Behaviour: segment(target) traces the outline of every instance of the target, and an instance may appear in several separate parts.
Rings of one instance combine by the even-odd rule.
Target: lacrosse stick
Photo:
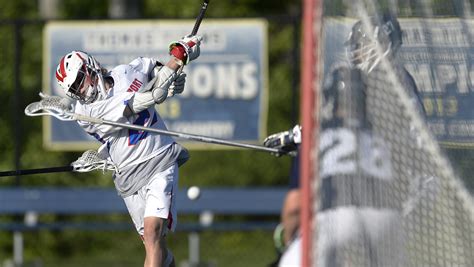
[[[207,9],[208,8],[209,0],[204,0],[199,13],[196,19],[194,26],[190,35],[188,36],[193,36],[197,34],[198,31]],[[176,72],[178,74],[179,74],[183,71],[184,65],[183,63]]]
[[[204,0],[204,1],[201,8],[200,12],[197,18],[195,24],[191,33],[191,35],[196,35],[200,26],[201,23],[203,19],[209,3],[209,0]]]
[[[25,114],[29,116],[35,116],[48,115],[53,116],[62,121],[83,121],[103,125],[110,125],[123,128],[154,133],[171,136],[179,138],[208,143],[245,148],[281,155],[287,154],[295,157],[295,152],[287,152],[279,149],[249,144],[235,142],[209,137],[198,135],[184,133],[164,130],[141,126],[116,122],[99,118],[96,118],[79,114],[73,112],[72,104],[67,99],[57,96],[50,96],[40,93],[42,100],[38,102],[30,103],[25,109]]]
[[[77,160],[73,162],[68,166],[55,167],[34,169],[18,170],[0,172],[0,176],[14,176],[36,174],[44,173],[67,172],[89,172],[98,169],[104,172],[107,170],[113,170],[117,172],[119,171],[115,164],[107,160],[100,158],[99,153],[94,150],[88,150],[83,153]]]

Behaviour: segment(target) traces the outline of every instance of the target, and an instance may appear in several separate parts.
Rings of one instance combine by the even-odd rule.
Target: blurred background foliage
[[[0,107],[0,170],[16,169],[15,153],[20,154],[20,168],[36,168],[68,165],[79,156],[79,152],[46,151],[43,147],[42,119],[23,116],[23,109],[27,104],[37,100],[42,87],[42,33],[45,21],[40,15],[39,1],[18,0],[0,2],[0,90],[3,103]],[[294,41],[300,39],[301,1],[293,0],[230,0],[226,1],[212,1],[205,18],[266,18],[269,23],[268,41],[269,93],[267,132],[272,133],[288,129],[298,122],[299,76],[299,43]],[[130,231],[85,232],[78,230],[44,230],[25,233],[25,261],[34,262],[36,258],[47,262],[46,266],[136,266],[142,264],[143,248],[135,232],[130,227]],[[180,169],[180,184],[182,188],[194,185],[205,187],[225,186],[230,187],[287,186],[290,163],[289,157],[276,158],[265,153],[243,150],[192,150],[190,161]],[[273,260],[274,252],[272,241],[272,233],[263,231],[250,232],[202,233],[202,257],[210,262],[219,261],[220,266],[263,266]],[[194,19],[202,3],[197,0],[138,0],[125,2],[133,5],[131,19]],[[78,187],[93,186],[114,187],[109,173],[93,172],[85,174],[67,173],[47,175],[37,175],[18,180],[14,178],[1,178],[0,186],[57,186]],[[76,0],[58,1],[57,20],[68,20],[109,19],[110,6],[116,1]],[[447,153],[470,189],[474,189],[474,182],[470,177],[473,172],[472,161],[473,151],[465,149],[446,149]],[[178,259],[188,258],[186,233],[178,233],[170,237],[170,245]],[[0,232],[0,261],[12,257],[12,235],[8,232]],[[351,1],[324,1],[325,13],[331,15],[344,15],[341,7]],[[435,11],[447,16],[460,12],[450,1],[434,0],[435,6],[442,7],[445,2],[447,7]],[[412,1],[399,1],[401,14],[414,17],[413,10],[423,10],[412,6]],[[108,215],[99,219],[111,221],[129,221],[128,215]],[[65,218],[55,215],[41,215],[40,220],[44,222],[54,222]],[[15,31],[20,29],[21,52],[16,56]],[[16,58],[20,59],[19,70],[20,74],[19,87],[16,83],[14,63]],[[15,127],[20,129],[20,150],[15,152]],[[14,90],[20,90],[21,97],[19,105],[15,105]],[[222,258],[214,259],[211,251],[221,250]],[[0,217],[0,222],[5,223],[16,219]],[[71,216],[68,220],[82,220],[82,216]],[[279,218],[263,218],[271,221]],[[183,218],[191,221],[197,218]],[[386,0],[387,5],[393,2]]]

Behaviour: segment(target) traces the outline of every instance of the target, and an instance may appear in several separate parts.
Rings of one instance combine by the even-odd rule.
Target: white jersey
[[[278,266],[281,267],[301,267],[301,257],[302,252],[301,248],[302,244],[301,235],[299,234],[288,246],[287,248],[282,255]]]
[[[137,125],[165,130],[167,129],[162,119],[153,107],[144,110],[135,115],[128,117],[123,116],[124,111],[128,103],[134,96],[135,92],[141,92],[151,78],[150,74],[156,65],[156,61],[149,58],[137,58],[130,63],[125,65],[120,65],[111,70],[108,76],[112,77],[114,82],[113,88],[109,90],[106,99],[99,100],[89,104],[82,104],[78,102],[75,107],[75,113],[117,122]],[[167,150],[174,142],[172,137],[147,132],[121,128],[109,125],[101,125],[80,121],[79,124],[86,132],[94,137],[106,146],[111,160],[118,166],[119,170],[126,171],[135,168],[134,166],[157,156]],[[128,185],[126,189],[118,187],[125,182],[115,181],[117,189],[121,192],[132,190],[129,187],[137,187]],[[127,176],[125,179],[131,180]],[[126,183],[131,184],[128,180]]]

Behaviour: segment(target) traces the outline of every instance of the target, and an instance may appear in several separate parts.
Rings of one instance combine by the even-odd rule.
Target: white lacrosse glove
[[[176,94],[181,94],[184,90],[186,77],[186,73],[182,72],[181,72],[170,86],[168,89],[167,97],[171,97],[175,95]]]
[[[185,65],[199,57],[200,53],[200,44],[203,36],[193,35],[195,36],[188,36],[184,37],[180,40],[173,42],[169,46],[169,54],[173,56],[178,59]]]
[[[297,149],[297,145],[301,143],[301,126],[297,125],[291,129],[287,131],[277,133],[269,136],[264,140],[263,145],[272,148],[276,148],[286,153],[298,150]],[[276,155],[279,156],[279,154]]]

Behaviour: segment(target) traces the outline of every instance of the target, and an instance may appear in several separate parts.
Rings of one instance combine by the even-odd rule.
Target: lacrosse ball
[[[199,198],[200,196],[200,191],[199,187],[195,186],[190,186],[192,187],[189,187],[187,191],[187,195],[190,200],[195,200]]]

